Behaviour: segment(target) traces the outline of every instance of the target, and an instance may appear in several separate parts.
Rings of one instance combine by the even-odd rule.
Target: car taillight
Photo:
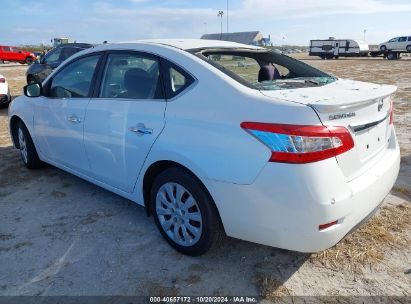
[[[2,77],[0,77],[0,83],[5,83],[6,81],[6,79]]]
[[[393,117],[394,101],[395,97],[393,94],[390,98],[390,115],[389,124],[392,125],[393,123]]]
[[[314,162],[337,156],[353,148],[354,143],[350,133],[346,128],[334,126],[321,126],[277,124],[250,122],[243,122],[240,126],[264,144],[271,150],[272,154],[269,160],[271,162],[296,163],[297,164]]]

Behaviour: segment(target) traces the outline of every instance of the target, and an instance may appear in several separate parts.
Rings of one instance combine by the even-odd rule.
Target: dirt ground
[[[147,218],[143,209],[129,201],[53,167],[30,171],[23,167],[17,151],[12,148],[7,123],[7,109],[0,110],[0,295],[236,295],[261,296],[272,300],[281,295],[306,295],[359,296],[380,295],[411,296],[411,158],[411,60],[389,61],[379,59],[343,60],[307,60],[306,62],[340,77],[398,85],[398,98],[395,104],[395,124],[401,147],[401,171],[395,187],[385,200],[382,212],[337,246],[325,252],[312,255],[287,251],[232,239],[225,240],[222,245],[202,257],[194,258],[181,255],[170,248],[157,232],[152,218]],[[14,96],[21,94],[26,66],[14,65],[0,65],[0,73],[7,77]]]

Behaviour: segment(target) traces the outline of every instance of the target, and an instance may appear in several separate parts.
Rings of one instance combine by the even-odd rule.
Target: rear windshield
[[[265,50],[260,50],[222,49],[218,50],[208,49],[202,50],[192,50],[196,55],[223,72],[240,83],[254,89],[261,90],[274,90],[293,89],[307,87],[315,87],[325,85],[335,81],[336,78],[302,62],[275,51]]]

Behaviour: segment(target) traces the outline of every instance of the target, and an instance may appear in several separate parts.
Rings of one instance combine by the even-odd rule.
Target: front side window
[[[90,89],[95,71],[100,55],[94,55],[77,60],[71,63],[58,73],[51,81],[49,92],[49,97],[58,98],[85,98],[89,96]]]
[[[107,61],[101,84],[99,98],[114,98],[137,99],[163,99],[164,97],[162,84],[160,74],[160,65],[158,59],[152,56],[137,53],[135,54],[118,54],[109,54]]]
[[[398,38],[393,38],[388,41],[389,42],[397,42],[398,40]]]
[[[11,50],[11,48],[9,47],[4,47],[2,48],[4,52],[10,52]]]
[[[48,64],[55,62],[57,62],[59,60],[62,49],[60,48],[58,48],[46,54],[43,60],[43,63]]]

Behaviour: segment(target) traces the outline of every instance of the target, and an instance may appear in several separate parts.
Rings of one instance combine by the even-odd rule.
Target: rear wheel
[[[395,60],[399,59],[399,54],[394,52],[389,52],[387,55],[387,59],[390,60]]]
[[[193,256],[197,256],[203,254],[207,251],[224,235],[218,212],[211,197],[202,184],[198,179],[184,169],[178,168],[170,168],[159,174],[155,179],[151,192],[151,206],[157,226],[163,236],[171,246],[181,253]]]
[[[17,125],[16,132],[20,153],[21,158],[25,166],[30,169],[40,168],[43,164],[40,160],[38,156],[37,152],[31,137],[24,123],[20,121]]]

